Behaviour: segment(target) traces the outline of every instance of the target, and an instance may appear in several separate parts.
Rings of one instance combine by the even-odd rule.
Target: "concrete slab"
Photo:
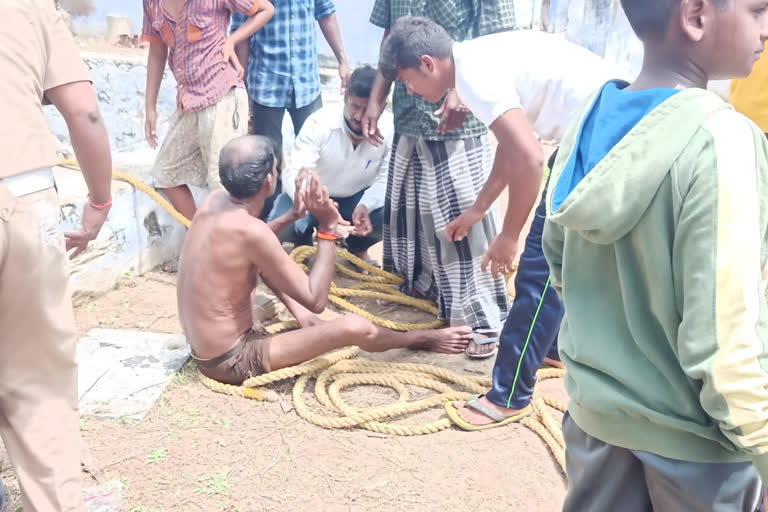
[[[169,376],[180,369],[189,357],[189,350],[184,336],[126,330],[92,329],[79,341],[77,353],[79,367],[78,396],[81,415],[86,415],[110,418],[125,417],[139,420],[143,418],[162,393],[168,381]]]

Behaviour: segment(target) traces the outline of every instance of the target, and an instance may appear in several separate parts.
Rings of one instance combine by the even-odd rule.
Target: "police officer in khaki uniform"
[[[76,333],[69,289],[67,251],[73,249],[72,258],[81,252],[98,233],[107,216],[111,202],[111,159],[108,138],[92,85],[70,32],[55,11],[53,0],[1,0],[0,5],[0,69],[4,70],[0,86],[0,277],[0,433],[20,484],[25,512],[82,511],[77,390],[77,370],[75,360]],[[55,141],[47,126],[42,109],[43,100],[50,101],[64,117],[90,193],[82,217],[82,231],[63,234],[60,211],[51,168],[57,161]]]

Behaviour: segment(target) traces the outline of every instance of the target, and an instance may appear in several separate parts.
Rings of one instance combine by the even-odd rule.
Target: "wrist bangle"
[[[317,239],[320,240],[334,241],[334,242],[338,241],[338,237],[335,233],[331,233],[323,231],[318,230],[317,235]]]
[[[88,201],[90,205],[90,206],[97,210],[103,210],[111,206],[112,204],[112,199],[106,202],[102,203],[94,203],[89,196]]]

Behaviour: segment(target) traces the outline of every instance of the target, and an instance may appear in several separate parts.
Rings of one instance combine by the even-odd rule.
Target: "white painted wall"
[[[112,289],[118,280],[130,274],[139,275],[178,255],[186,230],[148,197],[124,182],[112,181],[113,205],[108,219],[96,240],[90,243],[87,251],[72,261],[70,281],[73,293],[99,293]],[[78,230],[81,224],[81,213],[87,198],[87,191],[81,172],[73,170],[56,168],[54,172],[59,194],[59,199],[62,210],[64,231]],[[116,160],[116,164],[131,168],[129,160],[137,160],[140,156],[122,153]],[[202,191],[198,190],[195,195],[202,198]],[[138,166],[147,169],[145,165]]]

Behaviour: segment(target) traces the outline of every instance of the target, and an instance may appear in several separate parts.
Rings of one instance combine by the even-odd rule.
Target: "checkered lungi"
[[[487,136],[450,141],[433,141],[396,134],[393,144],[384,214],[383,238],[384,242],[383,264],[385,269],[405,278],[404,292],[416,292],[438,303],[441,318],[453,326],[469,324],[476,332],[499,332],[508,312],[507,290],[504,278],[494,279],[489,272],[481,272],[481,265],[491,242],[497,234],[498,212],[495,204],[482,221],[472,227],[467,237],[461,242],[448,242],[445,236],[445,226],[473,204],[489,175],[493,160]]]

